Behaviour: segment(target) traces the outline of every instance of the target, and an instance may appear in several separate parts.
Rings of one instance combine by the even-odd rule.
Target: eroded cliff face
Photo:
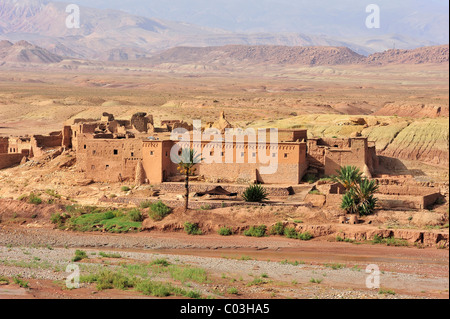
[[[403,120],[388,126],[376,126],[367,128],[362,131],[363,135],[368,137],[376,143],[378,154],[384,156],[414,161],[420,161],[429,164],[444,166],[449,166],[449,125],[447,117],[440,119]]]
[[[449,108],[444,106],[425,104],[418,104],[412,105],[408,103],[388,103],[382,108],[374,113],[374,115],[383,116],[395,116],[406,117],[421,118],[425,117],[430,118],[445,117],[449,117]]]
[[[283,128],[307,128],[309,137],[321,137],[334,138],[349,137],[356,134],[363,136],[376,143],[377,154],[383,156],[402,160],[415,161],[444,168],[448,171],[449,159],[449,122],[447,117],[435,118],[406,118],[394,116],[390,117],[384,116],[367,116],[361,117],[365,123],[357,123],[351,120],[352,116],[326,115],[304,115],[287,120],[283,120],[272,123],[256,123],[255,126],[267,126]]]

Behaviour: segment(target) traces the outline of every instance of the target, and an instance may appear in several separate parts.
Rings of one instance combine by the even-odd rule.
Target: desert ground
[[[232,70],[215,70],[199,65],[146,67],[138,64],[105,63],[90,65],[74,65],[69,63],[63,68],[40,67],[0,70],[0,136],[42,134],[60,130],[65,122],[78,118],[100,118],[103,112],[114,114],[117,119],[127,119],[136,112],[152,113],[156,122],[168,119],[215,121],[222,110],[230,123],[242,127],[307,128],[311,137],[347,137],[358,133],[376,142],[380,163],[379,174],[404,177],[426,185],[437,185],[445,190],[443,200],[429,209],[409,211],[380,210],[357,225],[338,225],[340,210],[312,207],[301,203],[312,186],[308,183],[298,186],[301,194],[288,198],[269,197],[273,205],[246,205],[213,209],[208,205],[215,201],[192,199],[198,208],[183,212],[175,206],[183,204],[179,194],[159,193],[156,198],[173,204],[174,212],[161,222],[148,219],[149,209],[142,209],[145,217],[139,232],[114,234],[103,231],[87,232],[59,229],[51,221],[53,214],[66,212],[68,206],[93,206],[125,211],[137,207],[127,199],[138,195],[141,189],[122,183],[84,183],[71,152],[32,160],[21,165],[0,171],[0,298],[139,298],[160,297],[245,298],[329,298],[334,299],[449,298],[448,201],[449,156],[448,141],[448,64],[366,66],[292,67],[259,66],[239,67]],[[161,282],[169,295],[149,293],[148,287],[102,288],[93,280],[86,279],[78,290],[65,287],[66,269],[77,250],[84,252],[86,257],[76,262],[85,278],[107,270],[112,274],[120,274],[129,279],[137,274],[150,282]],[[275,225],[278,221],[316,235],[310,242],[276,236],[253,238],[242,236],[243,229],[260,224]],[[366,267],[372,264],[379,266],[381,273],[381,289],[368,289]],[[387,242],[369,240],[367,234],[382,232],[409,239]],[[202,236],[189,236],[182,230],[185,221],[200,223]],[[38,205],[19,200],[23,194],[37,193],[43,200]],[[414,238],[444,238],[439,245],[416,244]],[[217,236],[217,230],[225,226],[232,227],[236,235],[228,237]],[[354,116],[365,118],[365,125],[348,124]]]

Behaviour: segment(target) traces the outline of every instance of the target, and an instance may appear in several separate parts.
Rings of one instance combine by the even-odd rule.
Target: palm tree
[[[349,189],[345,194],[342,199],[341,208],[345,210],[347,212],[351,214],[355,214],[359,211],[358,206],[360,203],[358,198],[354,189]]]
[[[353,166],[345,166],[347,167],[342,167],[338,170],[336,171],[338,176],[334,176],[333,179],[336,182],[338,182],[343,185],[343,186],[347,191],[350,189],[354,188],[355,186],[361,182],[363,173],[357,167]]]
[[[367,215],[372,214],[378,201],[379,200],[373,196],[378,191],[379,187],[374,180],[364,179],[360,183],[356,189],[356,192],[360,202],[358,208],[360,215]]]
[[[346,192],[342,200],[341,208],[352,214],[358,213],[362,216],[365,215],[369,215],[373,213],[378,200],[374,195],[378,190],[378,186],[374,180],[370,180],[362,177],[362,172],[356,167],[348,166],[346,167],[342,167],[337,171],[338,175],[333,178],[333,180],[343,185],[346,190]]]
[[[181,174],[185,175],[185,211],[189,210],[188,209],[189,203],[189,178],[195,174],[196,170],[195,165],[199,163],[203,160],[197,153],[194,149],[186,148],[182,150],[182,154],[177,158],[178,165],[177,169]]]

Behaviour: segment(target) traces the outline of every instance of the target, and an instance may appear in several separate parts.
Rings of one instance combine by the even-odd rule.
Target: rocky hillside
[[[441,46],[437,46],[423,47],[412,50],[389,50],[384,52],[372,54],[367,58],[366,63],[373,65],[401,64],[415,64],[438,63],[449,63],[449,45],[443,45]]]
[[[351,117],[347,115],[328,114],[326,115],[303,115],[301,116],[269,123],[265,122],[257,122],[252,124],[252,127],[304,128],[308,129],[308,134],[312,137],[347,137],[358,133],[372,141],[376,142],[377,154],[383,156],[403,160],[416,161],[448,168],[449,162],[449,125],[448,118],[422,119],[410,119],[398,117],[386,117],[364,116],[365,125],[358,125],[351,121]]]
[[[196,64],[212,66],[255,65],[301,65],[314,66],[363,64],[374,65],[405,64],[449,63],[449,45],[441,46],[425,47],[412,50],[391,50],[380,53],[373,54],[368,57],[363,56],[346,47],[309,46],[303,47],[279,46],[263,46],[229,45],[230,46],[210,47],[178,47],[167,50],[151,57],[147,61],[153,64],[176,64],[181,65]]]
[[[383,116],[395,116],[406,117],[421,118],[425,117],[430,118],[445,117],[449,117],[449,108],[445,106],[429,105],[420,104],[398,103],[388,103],[382,108],[374,113],[374,115]]]
[[[296,65],[331,65],[354,64],[363,62],[365,58],[346,47],[299,47],[277,46],[258,46],[228,45],[230,46],[212,47],[179,47],[168,50],[160,54],[153,56],[149,61],[156,64],[169,63],[185,64],[194,63],[199,63],[209,65],[239,64]]]
[[[0,62],[27,63],[56,63],[60,62],[64,59],[57,55],[53,54],[46,50],[37,46],[31,44],[25,41],[19,41],[14,44],[5,40],[0,42]]]

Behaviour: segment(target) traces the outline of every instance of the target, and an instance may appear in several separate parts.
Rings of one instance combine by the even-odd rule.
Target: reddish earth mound
[[[271,64],[294,65],[309,65],[313,66],[326,65],[342,65],[360,63],[364,61],[365,57],[356,53],[348,48],[344,47],[299,47],[277,46],[257,46],[230,45],[218,47],[177,47],[164,52],[151,58],[150,61],[155,64],[168,63],[180,63],[184,64],[191,63],[214,64],[222,65],[225,64]]]
[[[45,204],[37,205],[28,203],[23,201],[19,201],[10,199],[0,199],[0,219],[3,223],[9,221],[21,221],[33,219],[34,220],[44,220],[49,221],[52,214],[58,211],[61,211],[62,206],[58,205],[49,205]]]
[[[366,63],[374,65],[401,64],[414,64],[437,63],[449,63],[449,45],[442,45],[438,46],[424,47],[412,50],[389,50],[384,52],[378,53],[373,54],[368,57]]]
[[[421,118],[425,117],[430,118],[445,117],[449,117],[449,108],[440,106],[419,104],[390,103],[386,105],[382,108],[374,113],[373,115],[382,116],[395,116],[406,117]]]

